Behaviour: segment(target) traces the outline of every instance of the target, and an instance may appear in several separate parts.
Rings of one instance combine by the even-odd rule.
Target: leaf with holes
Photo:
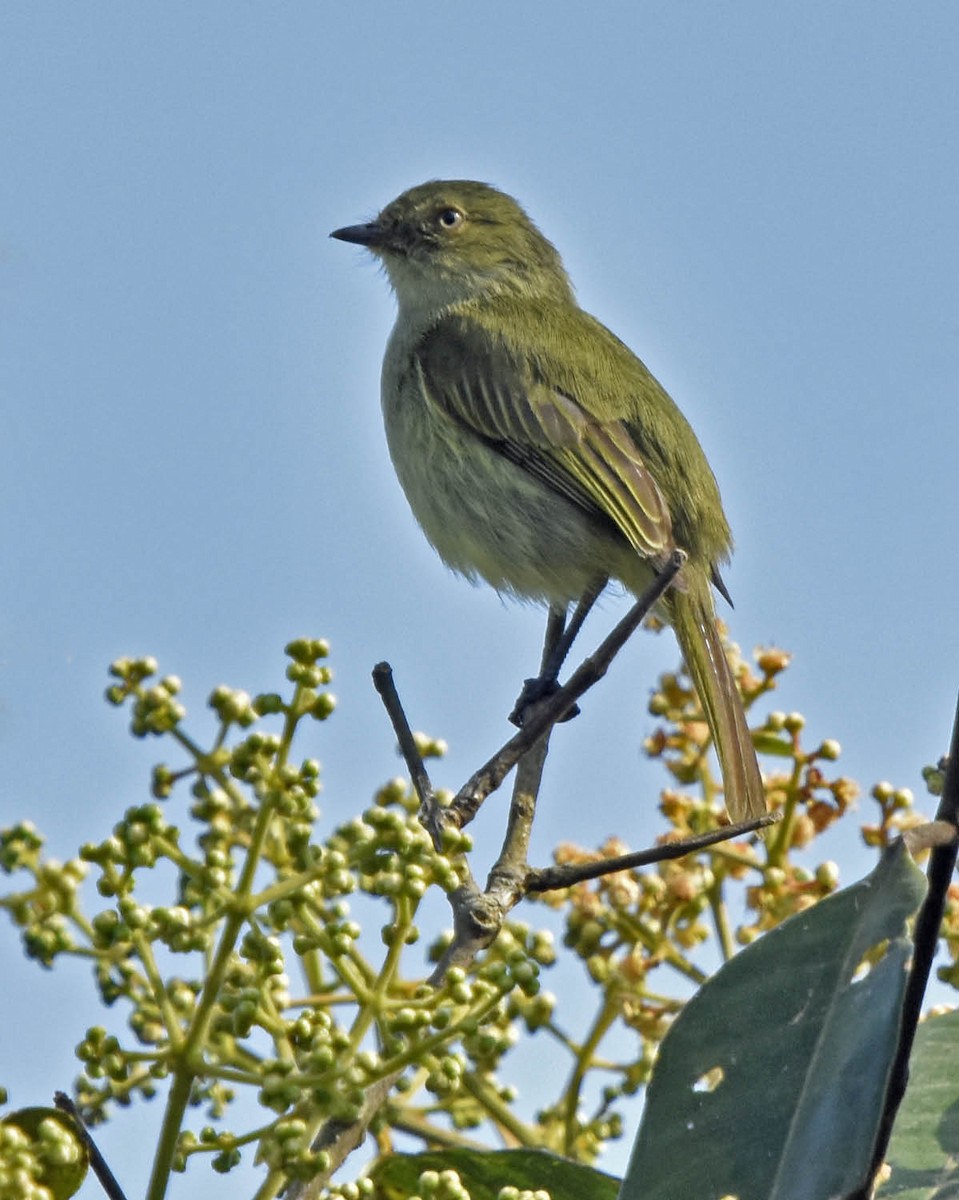
[[[925,881],[902,842],[895,843],[868,877],[784,923],[728,962],[687,1005],[662,1044],[620,1200],[720,1200],[825,1200],[843,1195],[862,1181],[869,1162],[896,1043],[911,943],[904,928],[925,894]]]

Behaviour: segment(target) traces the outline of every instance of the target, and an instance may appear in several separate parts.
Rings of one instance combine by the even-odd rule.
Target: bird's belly
[[[497,590],[531,600],[564,603],[577,598],[601,575],[622,579],[633,591],[641,590],[654,572],[615,532],[536,479],[484,441],[427,404],[414,388],[400,388],[400,403],[389,401],[385,387],[383,408],[388,444],[396,472],[415,516],[430,543],[449,567],[473,580],[481,578]]]

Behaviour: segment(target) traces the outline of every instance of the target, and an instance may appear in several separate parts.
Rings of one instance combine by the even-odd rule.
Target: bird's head
[[[471,181],[431,181],[409,189],[385,207],[372,222],[334,230],[331,237],[365,246],[381,260],[401,306],[430,310],[486,295],[509,294],[569,300],[571,288],[559,254],[513,198],[487,184]]]

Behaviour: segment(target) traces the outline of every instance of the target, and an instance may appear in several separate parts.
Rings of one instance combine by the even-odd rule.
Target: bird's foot
[[[553,695],[560,689],[560,684],[553,676],[541,676],[526,679],[519,697],[509,717],[510,722],[519,727],[523,726],[527,712],[532,705]],[[579,705],[573,704],[558,720],[564,722],[572,719],[580,713]]]

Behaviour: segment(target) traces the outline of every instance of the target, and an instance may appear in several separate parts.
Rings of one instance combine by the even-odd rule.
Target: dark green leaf
[[[959,1195],[959,1010],[930,1018],[919,1026],[910,1064],[910,1079],[905,1099],[898,1115],[887,1157],[893,1172],[877,1191],[880,1198],[895,1197],[899,1200],[955,1200]]]
[[[406,1200],[417,1193],[417,1183],[422,1172],[455,1170],[470,1194],[472,1200],[495,1200],[501,1188],[511,1186],[524,1190],[547,1189],[554,1200],[616,1200],[620,1181],[611,1176],[543,1151],[529,1150],[483,1151],[457,1149],[413,1155],[393,1155],[380,1160],[370,1173],[375,1182],[377,1200]]]
[[[893,845],[869,877],[780,926],[727,963],[687,1005],[662,1045],[620,1200],[715,1200],[728,1195],[743,1200],[820,1200],[841,1196],[859,1183],[867,1170],[896,1041],[911,941],[905,936],[905,923],[922,901],[926,882],[901,842]],[[865,956],[887,944],[885,955],[866,973],[859,971]]]

